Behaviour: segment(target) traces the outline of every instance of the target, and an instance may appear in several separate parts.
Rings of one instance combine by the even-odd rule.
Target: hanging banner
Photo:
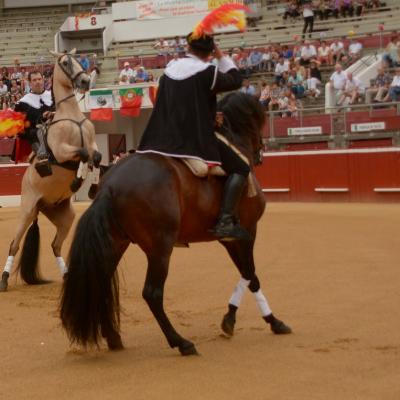
[[[136,3],[137,17],[138,20],[166,18],[184,16],[206,13],[208,10],[208,0],[140,0],[135,2]]]

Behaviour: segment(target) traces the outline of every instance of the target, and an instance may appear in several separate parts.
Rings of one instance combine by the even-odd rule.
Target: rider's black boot
[[[236,216],[236,211],[240,201],[242,194],[247,182],[247,178],[238,174],[232,174],[227,179],[225,184],[221,209],[217,224],[212,231],[217,238],[222,241],[239,240],[250,240],[251,238],[248,232],[241,226],[237,217]]]
[[[44,177],[52,175],[52,170],[48,157],[45,144],[43,143],[34,143],[34,145],[32,145],[32,148],[35,152],[37,161],[35,165],[35,168],[41,177]]]

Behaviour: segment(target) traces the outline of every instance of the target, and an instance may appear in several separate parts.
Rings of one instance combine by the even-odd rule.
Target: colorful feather
[[[24,114],[14,111],[10,109],[6,109],[8,110],[0,111],[0,137],[12,137],[17,135],[25,130],[25,118]]]
[[[203,19],[195,28],[191,36],[194,40],[202,37],[206,35],[211,35],[217,27],[218,28],[233,25],[239,30],[243,32],[246,28],[246,17],[245,12],[250,12],[250,10],[245,6],[241,4],[233,4],[230,3],[222,5],[214,10]]]

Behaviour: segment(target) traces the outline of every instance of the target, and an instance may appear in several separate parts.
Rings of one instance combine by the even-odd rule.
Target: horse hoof
[[[281,335],[286,334],[290,334],[292,333],[292,329],[284,323],[284,322],[277,319],[276,318],[272,324],[271,322],[270,328],[271,326],[271,330],[274,334]]]
[[[79,190],[81,186],[83,181],[82,178],[75,178],[71,184],[70,186],[71,192],[75,193]]]
[[[97,193],[98,189],[98,185],[96,184],[92,184],[90,187],[89,192],[88,190],[88,195],[89,199],[93,200],[95,197]]]
[[[84,163],[86,163],[87,162],[89,158],[89,154],[87,150],[85,148],[81,148],[83,149],[80,149],[78,153],[80,160]]]
[[[4,280],[0,281],[0,292],[6,292],[8,287],[8,285],[7,281],[2,281]]]
[[[233,336],[234,334],[234,330],[235,322],[236,322],[234,317],[228,313],[224,315],[224,317],[221,324],[221,328],[225,334],[229,336]]]
[[[107,344],[110,351],[120,351],[124,349],[124,347],[121,339],[119,335],[118,337],[111,338],[107,338]]]
[[[181,345],[179,346],[179,350],[182,356],[188,356],[195,355],[199,355],[193,343],[189,342],[190,341],[186,341]]]

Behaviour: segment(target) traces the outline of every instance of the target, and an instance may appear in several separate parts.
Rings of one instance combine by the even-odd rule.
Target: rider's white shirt
[[[29,93],[22,97],[19,102],[22,102],[27,104],[34,108],[39,109],[43,106],[43,103],[48,106],[51,106],[53,103],[52,98],[51,91],[47,90],[40,94]]]

